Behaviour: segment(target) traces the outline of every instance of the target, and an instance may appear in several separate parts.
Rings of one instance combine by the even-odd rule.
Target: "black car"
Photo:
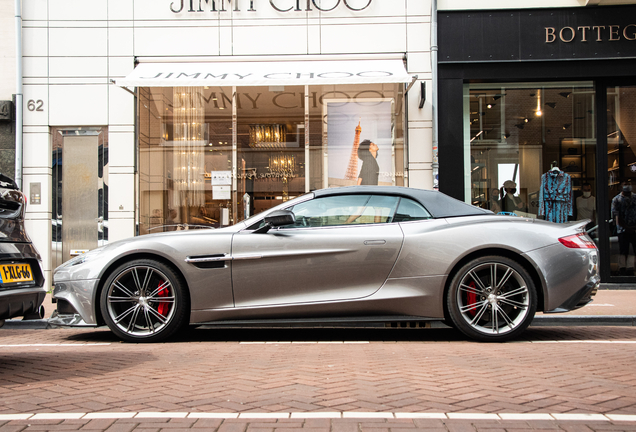
[[[45,297],[47,290],[44,286],[44,278],[40,264],[41,258],[26,232],[24,225],[24,218],[26,203],[26,198],[12,179],[0,173],[0,327],[4,324],[5,320],[15,317],[36,318],[41,316],[41,305]]]

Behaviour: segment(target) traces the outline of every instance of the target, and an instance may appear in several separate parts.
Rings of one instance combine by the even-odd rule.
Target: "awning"
[[[384,60],[313,61],[287,61],[271,62],[267,61],[239,62],[173,63],[140,63],[127,77],[115,80],[118,86],[144,87],[209,86],[263,86],[308,85],[361,84],[388,83],[411,83],[412,77],[407,72],[401,59]]]

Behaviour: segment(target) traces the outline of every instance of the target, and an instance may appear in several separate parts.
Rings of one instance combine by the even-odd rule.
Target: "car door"
[[[398,198],[390,196],[366,195],[338,195],[315,198],[291,207],[296,217],[294,224],[270,230],[266,233],[257,233],[247,230],[234,235],[232,247],[232,274],[235,305],[239,307],[346,300],[369,296],[380,288],[388,276],[397,258],[403,242],[403,234],[398,224],[393,221]]]

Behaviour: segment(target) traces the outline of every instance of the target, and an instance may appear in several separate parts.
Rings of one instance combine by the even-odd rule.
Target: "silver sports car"
[[[530,324],[536,311],[563,312],[581,307],[591,301],[599,284],[597,247],[583,230],[587,221],[560,225],[539,220],[496,215],[433,191],[396,187],[358,186],[319,190],[296,198],[235,225],[220,229],[181,231],[147,235],[113,243],[67,261],[55,270],[54,279],[58,310],[51,322],[60,325],[95,326],[105,324],[123,341],[154,342],[166,339],[182,327],[210,322],[276,323],[285,322],[383,322],[443,320],[469,337],[483,341],[504,341],[518,336]]]

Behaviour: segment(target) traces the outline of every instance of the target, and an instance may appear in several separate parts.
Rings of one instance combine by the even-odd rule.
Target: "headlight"
[[[89,260],[94,258],[102,252],[104,248],[100,247],[101,248],[94,249],[90,251],[77,256],[67,261],[58,267],[58,269],[63,268],[69,267],[81,264]]]

